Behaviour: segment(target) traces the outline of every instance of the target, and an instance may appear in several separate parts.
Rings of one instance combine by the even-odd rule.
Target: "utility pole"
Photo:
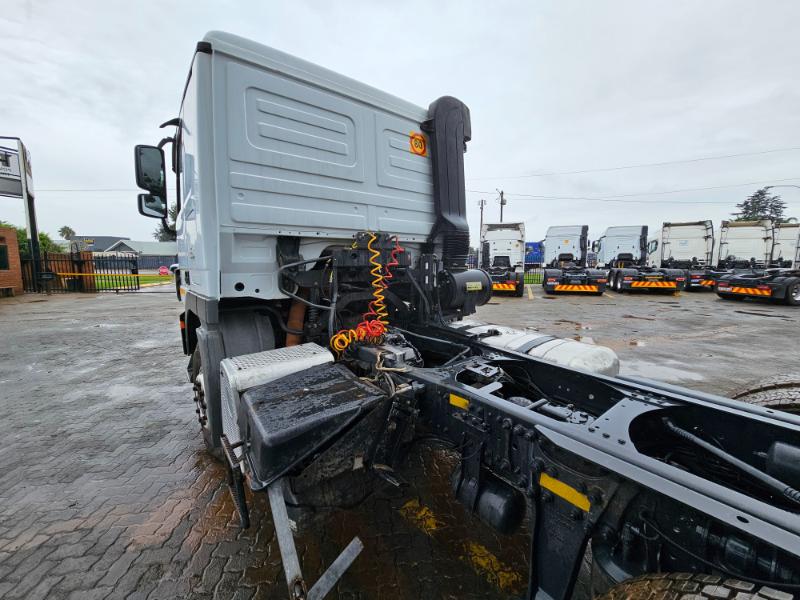
[[[484,208],[487,203],[486,199],[479,199],[478,204],[480,211],[480,224],[478,245],[477,260],[477,266],[480,266],[481,262],[482,245],[481,240],[483,224]]]
[[[504,207],[507,203],[506,199],[504,197],[504,191],[502,190],[498,190],[499,194],[500,210],[500,223],[504,222],[503,221],[503,211]]]

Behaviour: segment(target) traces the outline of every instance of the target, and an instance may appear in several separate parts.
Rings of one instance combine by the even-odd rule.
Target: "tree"
[[[0,227],[9,227],[15,229],[17,237],[20,255],[23,258],[30,258],[31,255],[27,232],[26,228],[16,226],[10,223],[4,221],[0,221]],[[40,252],[61,252],[64,250],[57,244],[56,244],[48,234],[44,232],[39,232],[39,242]]]
[[[154,232],[153,237],[159,241],[175,241],[177,238],[176,227],[177,211],[177,205],[173,203],[168,212],[168,219],[169,227],[165,227],[163,220]]]
[[[65,240],[69,240],[76,235],[75,231],[71,227],[64,225],[58,230],[58,234]]]
[[[787,221],[783,216],[786,205],[779,195],[770,195],[767,187],[766,187],[758,190],[745,200],[737,205],[739,212],[733,214],[735,221],[753,221],[769,219],[776,223],[781,223]]]

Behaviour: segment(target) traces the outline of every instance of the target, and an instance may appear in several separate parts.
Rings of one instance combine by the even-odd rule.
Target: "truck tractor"
[[[619,293],[630,291],[656,291],[677,293],[685,289],[686,275],[684,270],[676,268],[648,266],[648,226],[616,226],[607,228],[603,236],[593,243],[592,248],[597,254],[598,267],[608,269],[608,282],[612,289]]]
[[[544,271],[542,284],[544,292],[548,294],[571,293],[583,293],[595,295],[603,295],[607,281],[606,271],[587,267],[588,239],[588,225],[578,226],[555,226],[548,228],[544,244],[545,248],[544,260],[546,267]]]
[[[493,223],[483,224],[481,231],[481,267],[491,276],[493,292],[511,293],[520,298],[524,292],[525,231],[524,223]]]
[[[770,220],[740,222],[723,221],[718,268],[726,271],[715,279],[715,290],[718,296],[725,300],[741,300],[748,298],[770,300],[796,306],[800,304],[800,266],[794,261],[798,255],[798,225],[793,223],[775,225]]]
[[[791,598],[800,588],[800,419],[793,414],[644,379],[606,374],[563,349],[548,360],[536,356],[548,337],[464,320],[490,299],[492,282],[486,271],[464,267],[470,239],[466,216],[464,153],[472,135],[468,106],[453,97],[441,97],[425,109],[272,48],[225,33],[212,31],[197,45],[178,116],[164,123],[169,132],[158,145],[135,147],[139,213],[166,221],[169,207],[164,148],[172,154],[179,254],[176,284],[183,303],[179,326],[201,434],[209,452],[225,464],[230,492],[242,527],[249,526],[249,489],[267,496],[290,599],[323,599],[371,540],[353,539],[317,582],[306,580],[287,511],[339,511],[373,494],[404,494],[403,473],[410,446],[431,439],[457,459],[451,489],[477,527],[493,527],[500,539],[529,522],[531,533],[527,600],[569,599],[584,560],[591,562],[593,592],[612,598],[644,598],[643,589],[656,589],[663,599],[735,597]],[[623,252],[606,258],[616,266]]]
[[[685,272],[685,290],[712,289],[716,278],[722,274],[713,268],[713,261],[715,246],[715,237],[712,221],[706,221],[671,223],[664,222],[661,229],[650,236],[647,247],[648,257],[647,265],[651,267],[681,269]]]

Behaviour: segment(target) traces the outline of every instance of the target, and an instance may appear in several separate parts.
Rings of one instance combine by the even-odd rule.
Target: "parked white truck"
[[[800,269],[800,223],[794,222],[776,224],[775,230],[774,243],[771,261],[771,265],[775,267],[790,268],[796,268]]]
[[[593,243],[592,249],[597,252],[598,268],[608,269],[608,283],[614,291],[621,293],[627,291],[663,291],[676,293],[684,289],[686,280],[685,272],[681,269],[648,265],[648,226],[616,226],[607,228],[604,235]]]
[[[572,293],[583,293],[602,295],[605,290],[607,279],[605,271],[588,267],[588,225],[577,225],[575,226],[553,226],[548,228],[544,242],[544,259],[545,269],[543,275],[542,285],[544,292],[549,294]]]
[[[685,273],[685,289],[690,290],[713,287],[714,280],[712,275],[716,242],[712,220],[704,220],[693,222],[664,222],[661,229],[650,235],[647,246],[648,267],[682,269]]]
[[[488,272],[492,280],[492,288],[494,292],[512,292],[517,296],[522,297],[524,290],[525,238],[525,225],[521,222],[508,222],[504,223],[484,223],[481,230],[481,267]]]
[[[456,98],[444,97],[423,108],[281,52],[226,33],[212,32],[197,46],[178,117],[165,124],[176,132],[158,145],[135,148],[139,212],[161,220],[168,216],[164,146],[171,145],[178,211],[179,289],[185,305],[179,321],[200,427],[209,450],[224,461],[233,498],[243,526],[249,523],[247,487],[267,494],[290,600],[321,600],[366,545],[356,537],[312,586],[304,579],[286,507],[337,510],[391,487],[394,496],[403,491],[401,472],[410,447],[425,440],[444,446],[457,457],[452,479],[454,497],[501,536],[517,531],[526,517],[532,521],[526,600],[569,599],[585,556],[594,556],[591,587],[600,595],[614,586],[613,597],[638,597],[634,590],[657,580],[661,599],[676,600],[720,572],[731,574],[737,588],[771,595],[800,584],[800,477],[795,466],[800,452],[800,425],[775,411],[648,380],[615,376],[619,363],[611,350],[544,335],[464,320],[491,297],[491,280],[485,271],[464,267],[469,245],[463,154],[471,137],[469,109]],[[737,591],[722,582],[713,591],[732,595]],[[664,581],[681,583],[665,590]]]

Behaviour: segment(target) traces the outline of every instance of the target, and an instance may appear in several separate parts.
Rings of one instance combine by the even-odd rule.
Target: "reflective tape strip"
[[[713,287],[715,282],[712,280],[703,280],[700,282],[702,286],[711,287]]]
[[[449,396],[449,403],[452,405],[464,410],[468,409],[469,405],[469,401],[462,397],[451,393]]]
[[[773,290],[769,289],[763,289],[744,287],[732,287],[731,291],[732,293],[753,295],[764,296],[771,296]]]
[[[656,288],[677,288],[677,283],[670,281],[631,281],[631,287]]]
[[[493,283],[491,288],[495,291],[512,291],[516,289],[516,284],[498,283]]]
[[[569,485],[542,472],[539,482],[541,486],[575,506],[584,511],[589,512],[591,505],[590,501],[588,497]]]
[[[599,288],[595,285],[569,284],[559,284],[554,287],[555,291],[562,291],[585,292],[597,292]]]

